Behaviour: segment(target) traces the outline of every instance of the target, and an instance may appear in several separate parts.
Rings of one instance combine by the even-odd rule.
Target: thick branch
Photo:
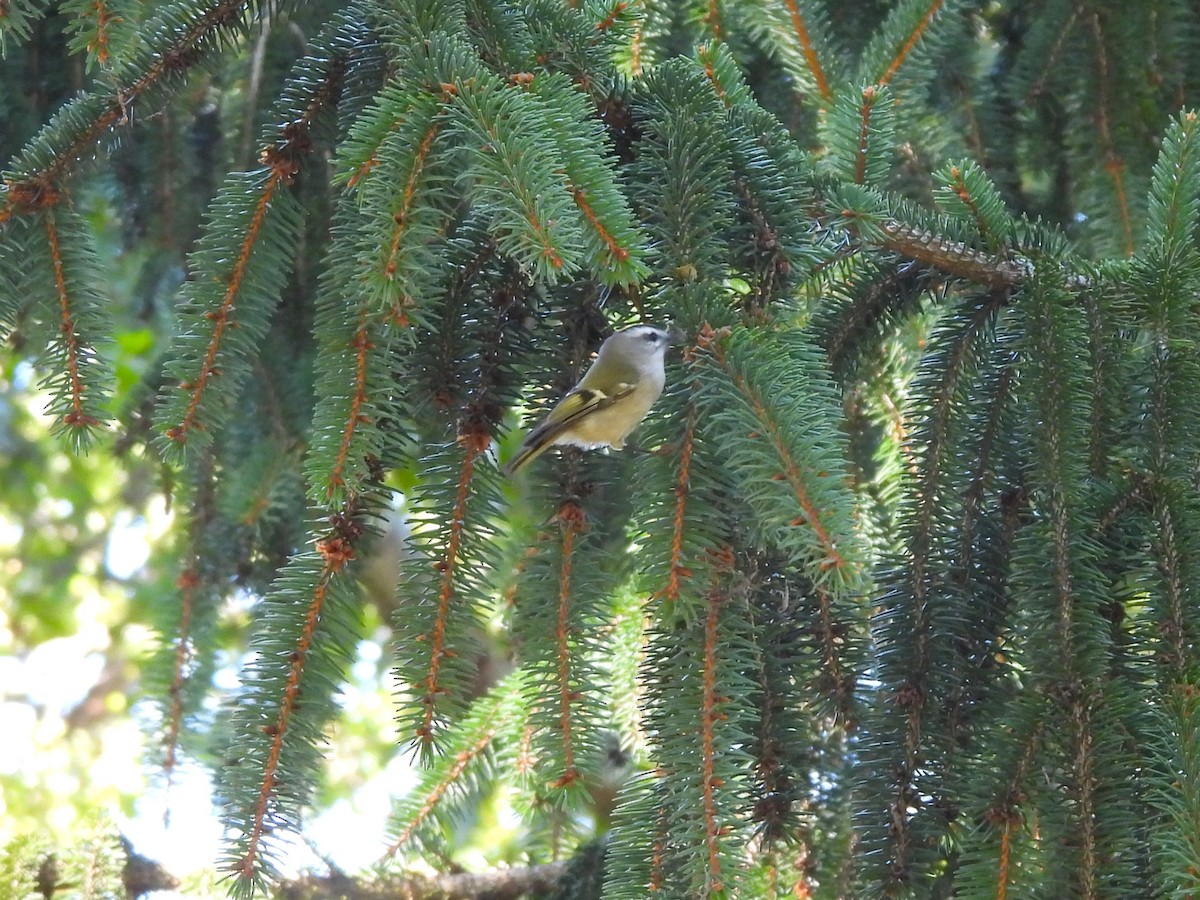
[[[327,900],[332,897],[347,900],[480,900],[516,900],[521,897],[535,897],[545,895],[561,886],[568,870],[568,861],[478,873],[456,873],[430,877],[411,875],[370,882],[361,882],[336,872],[326,876],[312,875],[281,883],[278,894],[281,900]]]
[[[927,231],[920,230],[896,221],[884,221],[879,224],[883,234],[882,246],[907,257],[914,259],[955,276],[986,285],[994,289],[1012,288],[1027,276],[1027,269],[1018,262],[984,253],[959,242],[953,242]]]

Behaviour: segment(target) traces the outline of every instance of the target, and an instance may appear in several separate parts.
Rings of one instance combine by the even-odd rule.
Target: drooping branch
[[[943,0],[932,0],[913,29],[906,37],[904,42],[889,62],[884,72],[877,82],[882,85],[889,84],[931,25],[943,4]]]
[[[194,18],[188,27],[166,46],[154,54],[154,61],[138,78],[101,100],[95,113],[77,129],[69,143],[54,152],[49,159],[37,169],[21,173],[19,177],[5,181],[8,195],[0,209],[0,225],[16,214],[25,214],[58,202],[60,196],[59,185],[64,176],[83,158],[90,156],[90,150],[117,126],[128,124],[133,120],[129,113],[133,103],[172,75],[186,71],[206,57],[208,48],[204,45],[216,34],[246,22],[248,11],[258,6],[248,0],[219,0]]]
[[[828,78],[817,54],[808,26],[796,0],[785,0],[788,15],[791,26],[802,53],[812,75],[819,94],[824,101],[832,101],[833,93]]]

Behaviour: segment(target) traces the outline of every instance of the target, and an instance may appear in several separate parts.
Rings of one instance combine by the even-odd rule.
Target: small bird
[[[516,454],[505,466],[506,474],[513,474],[553,445],[562,444],[592,449],[608,446],[617,450],[622,449],[626,437],[643,419],[662,392],[665,380],[664,360],[668,348],[682,339],[678,333],[646,325],[635,325],[614,333],[602,343],[596,358],[581,380],[527,436]]]

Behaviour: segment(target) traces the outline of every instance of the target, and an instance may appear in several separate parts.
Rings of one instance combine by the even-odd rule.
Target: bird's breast
[[[554,442],[592,449],[607,446],[620,447],[629,433],[633,431],[646,415],[661,393],[662,385],[651,382],[639,385],[628,395],[607,408],[600,409],[582,418]]]

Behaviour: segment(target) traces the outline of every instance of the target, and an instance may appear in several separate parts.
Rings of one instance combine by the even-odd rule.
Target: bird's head
[[[661,369],[666,352],[674,344],[679,343],[679,336],[677,332],[665,330],[654,326],[640,324],[625,328],[608,337],[601,346],[599,355],[607,359],[624,362],[639,369],[654,368]]]

